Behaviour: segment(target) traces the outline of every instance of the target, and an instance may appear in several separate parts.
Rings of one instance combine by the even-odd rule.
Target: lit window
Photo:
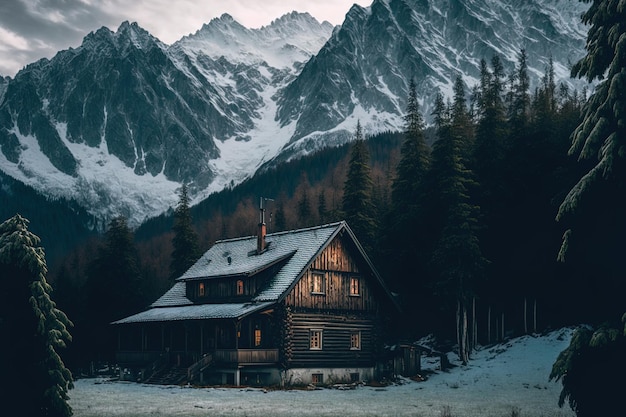
[[[313,350],[321,350],[322,348],[322,330],[311,330],[310,333],[310,349]]]
[[[313,373],[315,374],[311,374],[311,380],[312,384],[323,384],[323,374],[321,373]]]
[[[350,340],[350,349],[353,350],[360,350],[361,348],[361,332],[359,331],[355,331],[351,333]]]
[[[313,273],[312,275],[312,279],[311,292],[315,294],[324,294],[325,292],[325,285],[324,274],[320,273]]]
[[[237,295],[243,295],[244,293],[244,285],[243,280],[238,280],[237,283]]]
[[[349,294],[352,296],[356,296],[360,295],[360,281],[358,277],[351,277],[350,280],[350,287]]]
[[[254,346],[257,347],[261,346],[261,330],[259,329],[255,329],[254,332]]]
[[[198,295],[201,297],[205,296],[205,284],[201,282],[198,287]]]

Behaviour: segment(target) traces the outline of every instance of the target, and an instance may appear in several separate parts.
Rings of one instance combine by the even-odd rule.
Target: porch
[[[199,361],[203,356],[210,355],[212,358],[212,363],[221,366],[230,366],[265,365],[276,364],[279,360],[279,353],[278,349],[218,349],[207,352],[201,356],[199,352],[181,351],[118,351],[116,359],[119,365],[148,365],[160,361],[164,363],[181,367],[191,366]]]

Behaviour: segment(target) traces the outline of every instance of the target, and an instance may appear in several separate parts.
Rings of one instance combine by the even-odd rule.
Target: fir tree
[[[572,67],[572,76],[586,77],[588,81],[601,80],[583,108],[583,119],[573,133],[569,155],[578,155],[578,160],[584,163],[591,163],[591,167],[571,190],[560,205],[556,220],[572,222],[573,226],[565,232],[558,258],[564,262],[580,262],[580,257],[593,266],[594,286],[603,289],[598,309],[623,310],[623,294],[626,289],[623,278],[623,237],[626,227],[623,198],[615,198],[624,194],[626,183],[626,147],[624,141],[626,137],[626,30],[626,8],[623,1],[595,0],[581,18],[589,27],[586,46],[587,54]],[[562,379],[563,387],[559,405],[569,398],[569,404],[579,417],[602,415],[620,415],[622,398],[622,385],[617,382],[626,370],[624,355],[626,344],[622,330],[601,327],[593,333],[582,331],[575,334],[569,346],[555,361],[551,378]]]
[[[492,72],[487,68],[487,64],[482,60],[481,73],[480,97],[478,104],[477,124],[474,154],[476,172],[482,184],[486,186],[488,182],[493,183],[500,177],[499,173],[505,153],[507,136],[506,123],[506,112],[503,99],[503,92],[504,88],[503,81],[504,76],[502,64],[498,55],[494,55],[491,62]],[[496,184],[490,184],[490,188],[485,187],[483,191],[489,194]]]
[[[140,271],[138,254],[134,242],[134,237],[123,215],[112,219],[105,235],[105,243],[99,247],[97,257],[88,264],[87,271],[86,294],[89,306],[99,306],[89,310],[90,320],[90,332],[88,336],[91,350],[100,360],[112,360],[115,347],[115,342],[110,323],[140,311],[145,307],[148,301],[145,295],[146,286]]]
[[[413,301],[418,291],[419,284],[423,279],[426,251],[428,234],[426,230],[428,219],[424,204],[427,200],[425,182],[430,162],[430,149],[426,143],[424,135],[424,124],[417,99],[415,82],[411,80],[409,87],[409,93],[405,118],[404,140],[401,149],[400,161],[397,166],[395,178],[392,184],[392,211],[387,239],[393,243],[394,250],[386,256],[394,258],[393,269],[389,274],[397,279],[396,285],[404,297],[407,306],[417,307]],[[410,273],[417,266],[419,273]]]
[[[528,73],[527,55],[525,49],[521,49],[518,58],[518,64],[512,77],[512,84],[509,114],[509,120],[514,140],[518,140],[524,136],[528,123],[530,107],[530,81]]]
[[[355,136],[351,151],[351,155],[346,180],[344,184],[344,191],[342,203],[342,209],[345,219],[360,241],[366,249],[371,249],[373,241],[376,225],[373,215],[373,207],[371,199],[372,187],[372,183],[369,162],[369,153],[362,134],[360,122],[357,122]]]
[[[558,403],[562,408],[566,400],[578,417],[613,416],[621,416],[623,412],[623,384],[618,382],[626,372],[626,337],[625,330],[606,324],[594,330],[587,327],[578,328],[574,333],[568,347],[560,353],[552,368],[550,375],[550,380],[561,381],[563,386]]]
[[[308,195],[307,187],[305,186],[300,194],[300,197],[297,203],[297,213],[299,225],[303,227],[310,226],[312,213],[310,202]]]
[[[68,402],[68,392],[73,386],[71,373],[65,366],[58,353],[71,339],[68,328],[72,325],[66,315],[58,309],[51,297],[52,288],[46,280],[47,270],[44,249],[39,246],[40,238],[28,231],[28,220],[17,214],[0,225],[0,269],[2,281],[0,285],[0,334],[4,335],[0,346],[0,368],[4,387],[0,391],[1,409],[8,415],[65,417],[73,414]]]
[[[274,218],[274,225],[275,231],[281,231],[286,230],[287,226],[284,203],[280,199],[277,204],[276,210]]]
[[[556,219],[561,220],[566,216],[575,212],[581,204],[581,199],[594,188],[601,188],[598,184],[603,178],[623,193],[624,181],[626,174],[626,146],[624,142],[626,135],[626,72],[624,64],[626,60],[626,9],[622,2],[597,0],[593,2],[588,11],[582,15],[582,22],[590,26],[586,44],[587,54],[572,67],[572,76],[586,77],[588,81],[601,80],[583,109],[583,119],[572,135],[572,145],[569,151],[570,155],[577,155],[580,161],[597,161],[593,167],[585,174],[571,190],[562,203]],[[559,258],[564,260],[572,230],[567,230]]]
[[[198,237],[194,229],[190,209],[187,186],[183,183],[180,193],[180,197],[178,205],[175,209],[173,230],[174,234],[172,241],[173,247],[172,258],[170,266],[170,278],[173,280],[181,276],[197,261],[200,256],[200,252],[198,242]]]
[[[401,150],[401,158],[398,164],[395,178],[392,185],[392,202],[395,212],[400,216],[418,216],[415,206],[423,200],[423,183],[429,167],[430,150],[426,143],[423,131],[424,125],[417,98],[415,83],[411,80],[405,118],[404,140]]]
[[[328,217],[328,209],[326,201],[326,195],[324,190],[323,189],[319,191],[318,196],[318,206],[317,204],[320,223],[324,225],[327,221]]]
[[[440,296],[444,298],[449,308],[456,304],[457,326],[457,335],[460,359],[466,363],[469,358],[469,349],[467,311],[475,292],[477,283],[482,275],[486,261],[482,254],[477,234],[479,207],[472,201],[471,190],[476,186],[472,171],[468,167],[468,154],[471,150],[468,145],[472,140],[472,128],[466,108],[464,90],[462,82],[459,76],[455,83],[455,96],[450,112],[450,119],[437,114],[436,119],[441,125],[437,125],[438,139],[433,146],[433,157],[431,174],[434,178],[435,192],[441,213],[441,226],[438,239],[432,257],[432,262],[436,276],[436,288]],[[438,111],[442,110],[439,100]]]

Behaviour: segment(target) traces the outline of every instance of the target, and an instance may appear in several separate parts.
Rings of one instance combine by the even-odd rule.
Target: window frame
[[[324,375],[323,373],[312,373],[311,376],[311,383],[314,385],[323,385]]]
[[[310,329],[309,332],[309,350],[323,350],[323,330],[321,329]]]
[[[311,294],[316,295],[326,295],[326,274],[322,272],[316,272],[311,272],[311,286],[310,290]]]
[[[361,331],[357,330],[355,330],[350,332],[350,350],[353,351],[360,351],[362,347],[362,338]]]
[[[260,328],[256,328],[258,329],[254,329],[253,338],[253,343],[254,347],[260,347],[262,344],[262,332]]]
[[[361,295],[361,281],[360,277],[356,276],[351,276],[349,282],[349,296],[354,297],[360,297]],[[356,285],[353,284],[356,283]]]
[[[236,295],[239,296],[243,295],[245,294],[245,290],[244,283],[242,279],[240,279],[236,281]]]
[[[206,286],[204,282],[199,282],[198,285],[198,297],[204,297],[206,294]]]

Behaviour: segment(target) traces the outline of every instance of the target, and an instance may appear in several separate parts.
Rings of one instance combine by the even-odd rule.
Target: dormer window
[[[201,281],[198,285],[198,296],[200,297],[204,297],[205,295],[205,284],[202,282]]]
[[[239,295],[243,295],[244,293],[244,284],[243,280],[237,280],[236,285],[236,294]]]

